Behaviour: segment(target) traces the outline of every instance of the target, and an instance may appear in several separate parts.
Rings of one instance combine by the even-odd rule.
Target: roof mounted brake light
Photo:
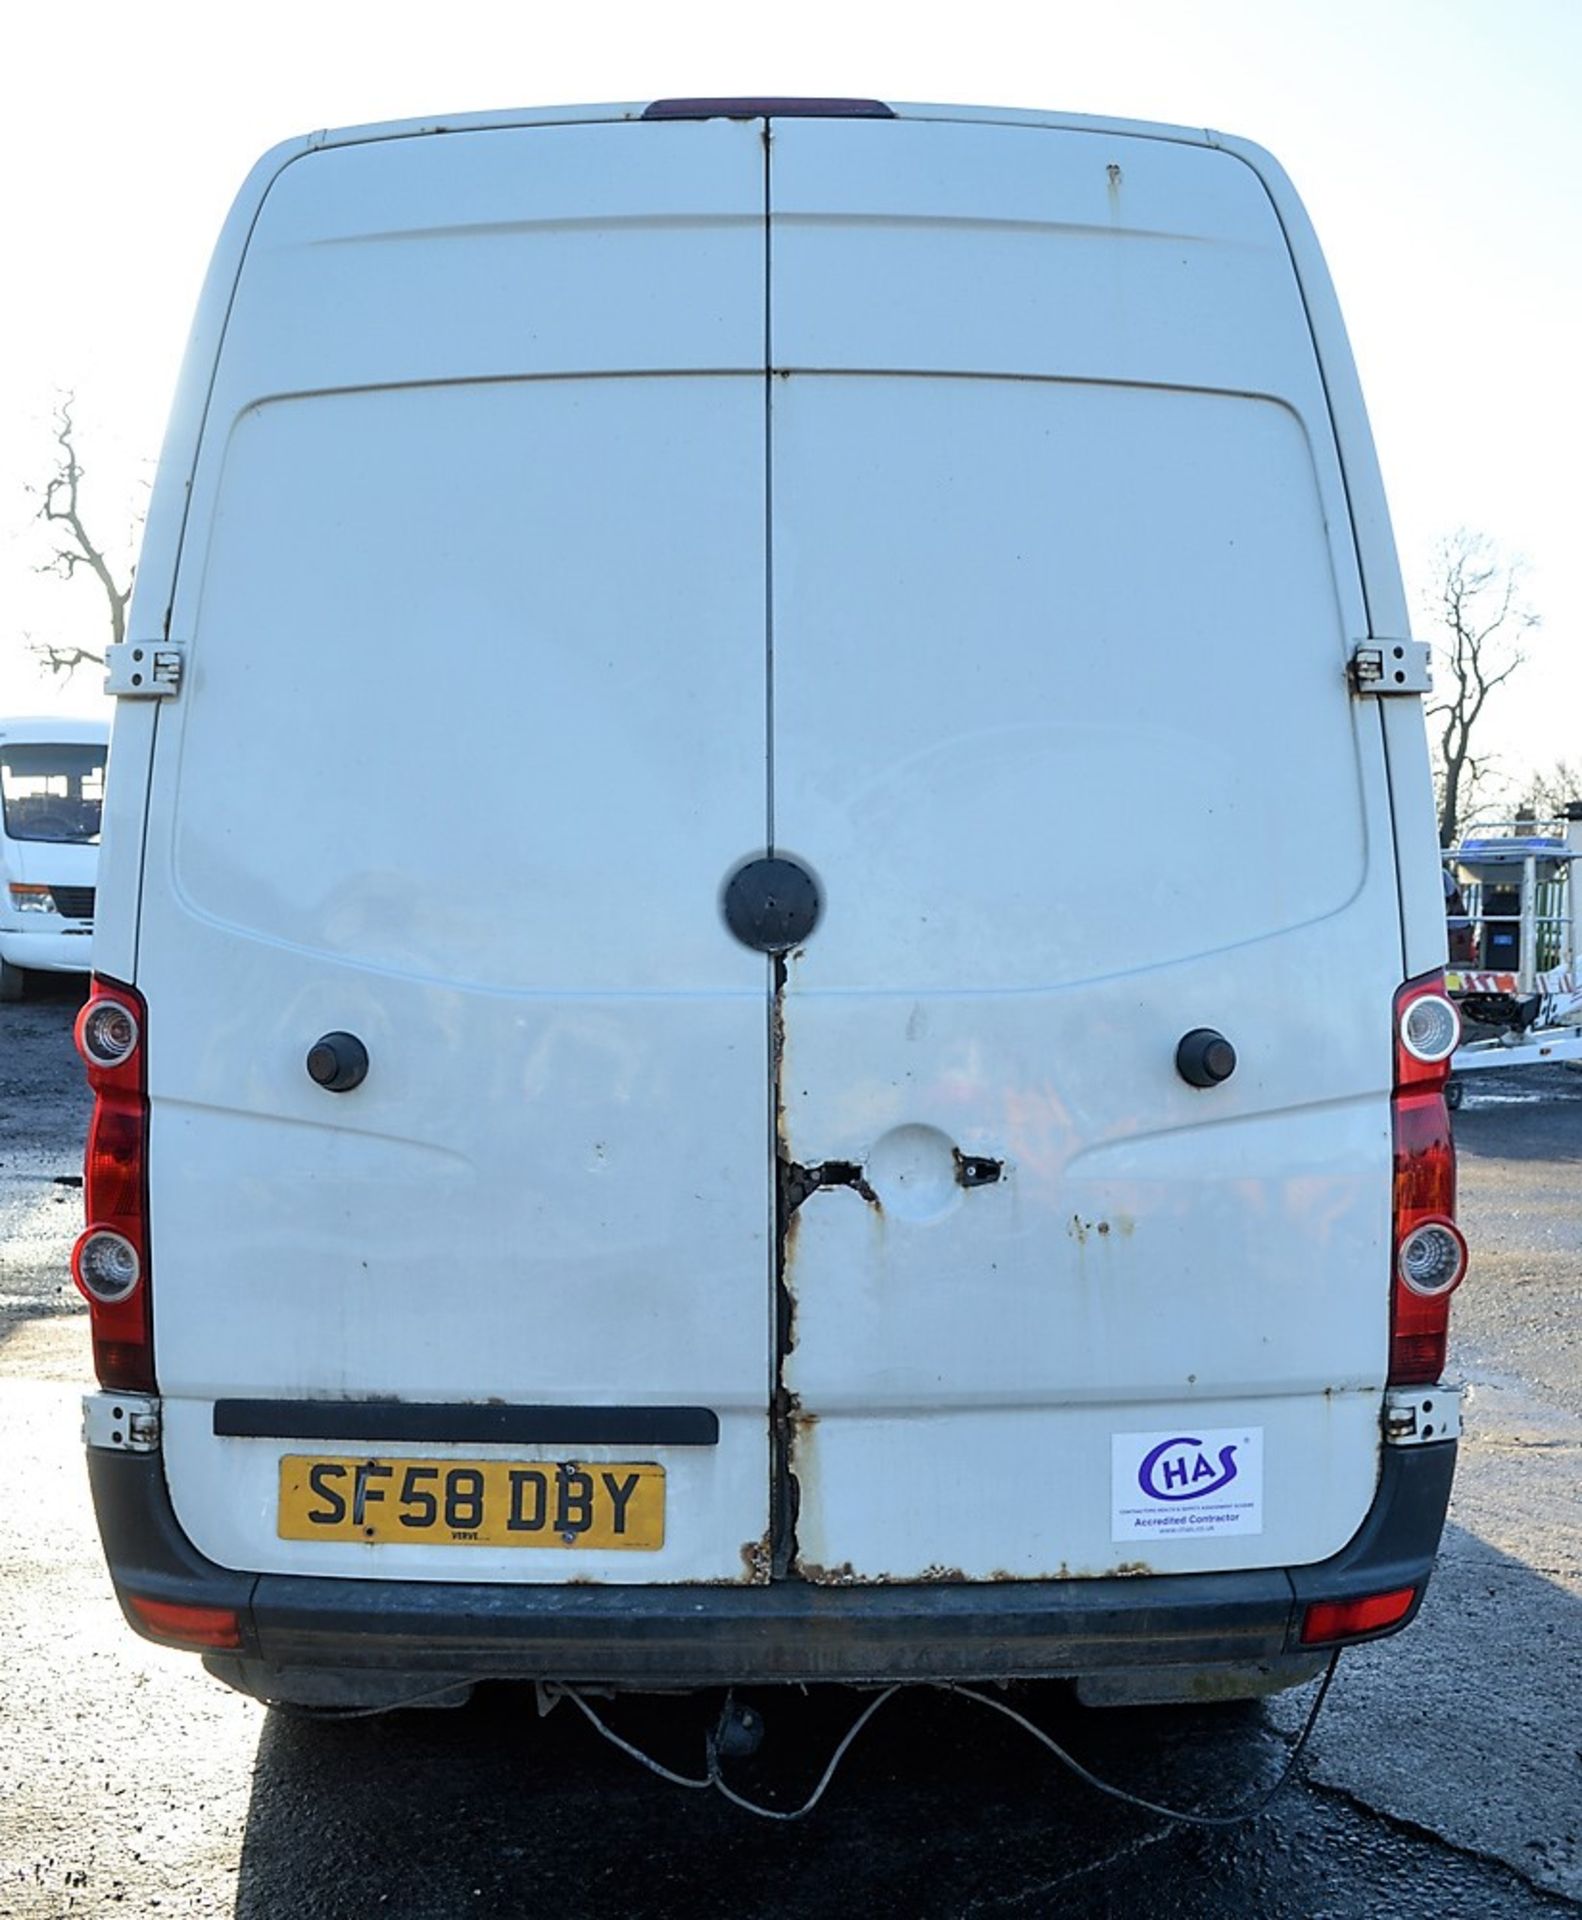
[[[738,97],[684,97],[659,100],[649,104],[641,115],[644,121],[811,117],[815,118],[895,118],[893,109],[878,100],[808,97],[742,96]]]

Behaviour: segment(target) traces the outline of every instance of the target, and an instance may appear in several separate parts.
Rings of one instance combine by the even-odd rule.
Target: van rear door
[[[1339,462],[1301,296],[1279,224],[1255,172],[1227,153],[1163,140],[990,124],[777,122],[770,179],[775,835],[819,875],[825,914],[781,986],[781,1151],[795,1208],[787,1240],[783,1423],[797,1490],[797,1569],[814,1582],[1026,1577],[1300,1564],[1333,1553],[1362,1521],[1375,1487],[1388,1313],[1391,1003],[1399,978],[1398,912],[1379,715],[1346,686],[1348,640],[1367,632]],[[1205,1026],[1225,1033],[1240,1061],[1230,1081],[1203,1091],[1176,1073],[1177,1042]]]
[[[757,126],[531,126],[342,145],[292,162],[272,184],[246,252],[201,442],[170,630],[191,647],[187,685],[157,720],[138,973],[150,1007],[152,1293],[167,1472],[178,1519],[201,1551],[228,1567],[415,1579],[740,1581],[766,1578],[772,1232],[767,961],[729,938],[716,907],[724,875],[766,839],[763,146]],[[438,1481],[420,1475],[391,1524],[407,1466],[435,1459],[542,1465],[519,1501],[524,1525],[561,1469],[658,1464],[666,1477],[661,1543],[583,1544],[580,1481],[536,1554],[467,1535],[474,1481],[459,1482],[451,1535],[425,1532]],[[364,1537],[285,1538],[281,1457],[374,1460]],[[366,1046],[367,1080],[340,1096],[308,1077],[309,1049],[335,1031]],[[315,1511],[329,1514],[350,1482],[321,1472]]]

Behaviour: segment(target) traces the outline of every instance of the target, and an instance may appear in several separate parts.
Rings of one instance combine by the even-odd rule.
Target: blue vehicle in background
[[[1449,961],[1447,988],[1470,1032],[1456,1052],[1447,1099],[1452,1108],[1460,1104],[1465,1074],[1486,1069],[1582,1060],[1582,980],[1579,976],[1572,868],[1582,856],[1582,802],[1575,802],[1554,822],[1529,819],[1474,823],[1448,858],[1444,873]]]

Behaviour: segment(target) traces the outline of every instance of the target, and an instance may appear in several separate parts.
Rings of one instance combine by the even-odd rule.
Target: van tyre
[[[27,974],[24,970],[0,958],[0,1003],[14,1003],[23,999]]]

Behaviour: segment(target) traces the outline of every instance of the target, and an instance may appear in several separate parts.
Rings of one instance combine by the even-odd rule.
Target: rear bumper
[[[1267,1691],[1313,1672],[1316,1652],[1299,1644],[1305,1606],[1415,1585],[1418,1598],[1392,1632],[1412,1619],[1434,1562],[1447,1507],[1457,1448],[1453,1442],[1385,1449],[1378,1491],[1370,1514],[1349,1545],[1330,1560],[1294,1569],[1061,1581],[828,1588],[789,1580],[764,1587],[505,1586],[260,1575],[224,1569],[198,1555],[175,1521],[159,1456],[88,1448],[90,1480],[110,1571],[125,1610],[128,1595],[183,1605],[235,1609],[241,1627],[238,1651],[209,1657],[210,1668],[245,1690],[283,1699],[387,1703],[444,1686],[488,1679],[551,1680],[649,1687],[691,1687],[733,1683],[1156,1676],[1162,1690],[1092,1687],[1092,1697],[1172,1697],[1200,1694]]]
[[[91,969],[92,927],[85,926],[75,930],[48,929],[20,931],[13,927],[0,929],[0,957],[15,967],[32,971],[88,973]]]

